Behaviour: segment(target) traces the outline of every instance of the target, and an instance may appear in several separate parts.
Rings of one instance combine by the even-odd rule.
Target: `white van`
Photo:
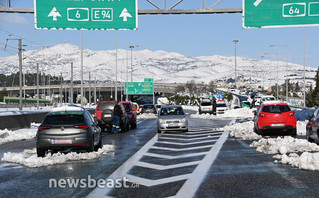
[[[217,114],[224,114],[225,112],[228,108],[225,102],[217,102],[216,111]]]

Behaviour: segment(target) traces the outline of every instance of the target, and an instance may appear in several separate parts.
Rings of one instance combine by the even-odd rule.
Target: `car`
[[[111,131],[113,123],[113,115],[114,107],[117,103],[117,101],[100,101],[97,105],[96,107],[94,116],[100,128],[101,128],[103,132],[105,128],[109,131]],[[129,131],[129,127],[130,123],[129,120],[128,115],[122,103],[121,106],[121,110],[122,110],[120,122],[120,128],[122,132],[124,132]]]
[[[273,96],[262,96],[260,100],[261,102],[262,103],[266,101],[274,101],[277,99]]]
[[[201,102],[199,106],[199,111],[198,109],[199,114],[206,113],[213,114],[213,109],[212,102],[209,100],[205,100],[201,101]]]
[[[133,110],[136,111],[137,115],[141,114],[140,113],[140,108],[138,104],[139,103],[133,102]]]
[[[68,106],[64,107],[53,108],[46,116],[43,121],[38,128],[36,135],[36,151],[38,157],[44,157],[46,153],[50,150],[55,151],[63,151],[68,149],[85,150],[89,152],[96,151],[100,148],[102,148],[102,143],[101,130],[90,113],[80,107],[73,107]]]
[[[255,102],[255,106],[258,107],[261,105],[261,96],[255,96],[254,98]]]
[[[276,136],[281,135],[286,135],[295,136],[297,135],[296,124],[296,120],[295,115],[287,103],[278,101],[269,101],[261,104],[257,111],[254,112],[255,117],[254,118],[254,132],[263,136],[272,135]]]
[[[309,142],[315,142],[319,143],[318,141],[319,139],[317,131],[318,131],[319,127],[319,108],[317,108],[312,115],[313,116],[308,116],[305,118],[309,120],[306,125],[306,137]]]
[[[125,108],[126,112],[127,112],[131,128],[136,128],[137,126],[137,114],[135,110],[133,110],[133,103],[129,101],[123,101],[125,102],[121,102]]]
[[[216,107],[216,113],[219,114],[224,114],[227,109],[228,109],[226,103],[224,102],[217,102]]]
[[[141,113],[150,113],[157,114],[157,110],[156,105],[152,104],[144,104],[142,108]]]
[[[159,134],[163,131],[180,131],[187,132],[188,130],[188,122],[187,115],[185,114],[181,105],[163,105],[160,110],[158,114],[157,123],[157,130]]]

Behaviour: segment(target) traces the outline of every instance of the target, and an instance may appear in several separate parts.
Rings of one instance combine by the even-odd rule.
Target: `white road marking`
[[[162,147],[154,146],[150,148],[152,149],[164,150],[171,151],[186,151],[198,149],[207,148],[211,148],[212,146],[213,145],[209,145],[205,146],[192,147],[184,148],[172,148]]]
[[[186,145],[190,145],[197,144],[208,143],[215,142],[218,140],[216,139],[211,139],[213,140],[201,141],[194,142],[184,143],[172,142],[164,141],[160,141],[156,143],[166,144],[179,145],[184,145],[182,146]]]
[[[206,176],[211,166],[215,160],[218,154],[224,143],[227,139],[230,133],[226,132],[222,134],[222,135],[214,145],[213,147],[208,153],[202,161],[196,168],[193,172],[191,177],[185,183],[176,195],[175,197],[177,198],[194,197],[195,194],[200,185]]]
[[[139,177],[132,175],[129,174],[125,175],[130,182],[137,183],[141,185],[149,187],[152,186],[169,183],[178,181],[185,180],[189,179],[192,175],[193,174],[189,174],[179,175],[177,176],[160,179],[155,180],[147,179],[140,177]]]
[[[214,138],[211,136],[205,136],[207,137],[195,138],[190,139],[188,138],[189,139],[182,138],[178,138],[164,137],[159,137],[160,141],[161,139],[174,140],[180,140],[184,141],[191,140],[200,140]]]
[[[135,165],[138,166],[148,168],[150,168],[158,170],[166,170],[176,168],[184,167],[194,165],[198,165],[201,160],[197,161],[195,161],[184,163],[169,165],[161,165],[144,162],[140,162],[140,161]]]
[[[182,155],[173,156],[160,154],[149,153],[145,153],[144,156],[154,157],[158,158],[171,159],[177,159],[181,158],[194,157],[207,154],[209,152],[202,152],[198,153],[194,153]]]
[[[194,137],[207,136],[210,134],[212,135],[210,136],[218,136],[222,134],[223,133],[210,132],[209,133],[197,134],[198,135],[188,134],[166,134],[168,133],[162,134],[166,136],[166,135],[171,136],[187,137],[192,138]]]

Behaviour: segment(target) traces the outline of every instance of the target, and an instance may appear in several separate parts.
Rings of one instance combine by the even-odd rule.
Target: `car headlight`
[[[183,123],[184,123],[188,120],[185,118],[184,118],[180,121]]]
[[[159,119],[159,123],[164,123],[164,120],[163,119]]]

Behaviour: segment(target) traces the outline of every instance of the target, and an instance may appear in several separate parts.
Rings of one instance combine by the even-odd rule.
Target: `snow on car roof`
[[[271,101],[265,101],[261,104],[267,105],[274,104],[284,104],[288,105],[286,102],[275,100]]]
[[[80,107],[76,106],[62,106],[60,107],[53,108],[52,107],[51,112],[68,111],[82,111],[84,110]]]

